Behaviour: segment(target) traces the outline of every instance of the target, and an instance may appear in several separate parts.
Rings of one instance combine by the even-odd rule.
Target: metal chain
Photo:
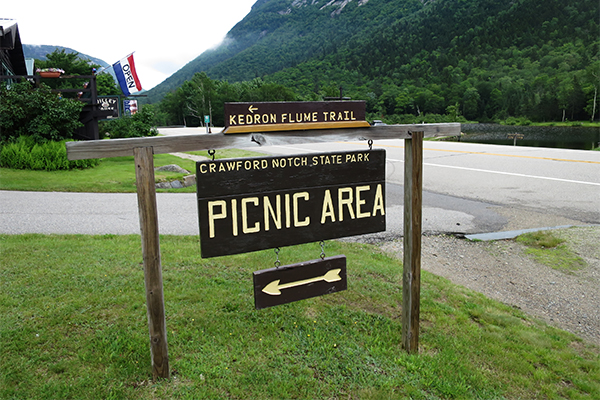
[[[368,140],[369,150],[372,150],[373,142],[373,140],[371,139]]]
[[[216,160],[215,159],[215,155],[216,151],[217,150],[212,149],[208,150],[209,157],[210,156],[212,156],[212,161]]]
[[[274,264],[276,268],[279,268],[281,264],[280,260],[279,259],[280,248],[279,247],[274,250],[276,255],[276,260]]]
[[[322,241],[324,240],[320,241],[321,251],[320,258],[323,260],[326,256],[324,249],[324,241]]]

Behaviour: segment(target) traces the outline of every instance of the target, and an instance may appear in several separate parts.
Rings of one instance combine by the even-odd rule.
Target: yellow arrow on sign
[[[248,110],[252,113],[255,113],[253,112],[258,110],[258,108],[257,108],[252,105],[251,104]]]
[[[338,281],[342,279],[339,275],[342,269],[332,269],[322,276],[294,282],[286,283],[281,285],[279,284],[280,280],[275,280],[268,284],[262,291],[267,294],[272,295],[280,295],[282,289],[285,289],[320,281],[333,282]]]

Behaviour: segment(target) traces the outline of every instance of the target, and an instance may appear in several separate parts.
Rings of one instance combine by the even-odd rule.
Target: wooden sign
[[[103,112],[107,119],[116,118],[120,117],[119,106],[119,96],[99,96],[97,100],[99,110]]]
[[[332,101],[328,102],[267,102],[245,103],[225,103],[225,126],[224,133],[239,133],[277,131],[318,129],[370,127],[370,125],[366,120],[366,106],[364,101]]]
[[[201,251],[202,258],[234,254],[376,232],[385,231],[385,149],[370,150],[363,151],[313,154],[207,161],[197,162],[197,193],[199,212]]]
[[[258,309],[284,304],[300,300],[332,293],[347,289],[346,264],[346,259],[344,255],[321,259],[254,272],[253,276],[254,284],[255,306]]]

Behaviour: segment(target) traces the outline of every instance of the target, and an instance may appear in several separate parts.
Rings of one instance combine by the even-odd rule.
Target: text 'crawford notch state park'
[[[210,257],[233,254],[381,231],[385,229],[385,150],[366,151],[241,159],[197,162],[198,200],[202,257]]]

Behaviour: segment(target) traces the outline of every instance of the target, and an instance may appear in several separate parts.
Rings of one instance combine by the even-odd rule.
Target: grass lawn
[[[534,123],[530,124],[533,126],[553,126],[574,127],[593,127],[600,128],[600,123],[596,122],[584,121],[569,121],[565,122],[554,122]]]
[[[162,236],[161,243],[170,362],[173,378],[152,383],[140,236],[0,235],[0,336],[2,352],[0,359],[0,399],[451,399],[600,399],[600,361],[598,348],[509,307],[426,272],[422,275],[420,354],[410,355],[401,350],[401,264],[374,246],[327,241],[326,255],[346,254],[348,261],[348,291],[257,311],[253,306],[252,271],[273,267],[275,256],[272,250],[211,259],[200,259],[198,237]],[[317,243],[281,249],[280,258],[284,265],[318,258],[321,249]]]
[[[40,191],[113,193],[136,192],[136,183],[134,158],[132,156],[103,159],[98,166],[90,169],[52,172],[44,171],[20,170],[4,168],[0,168],[0,190]],[[176,164],[195,175],[195,162],[168,154],[154,155],[154,166],[158,167],[171,164]],[[214,157],[218,159],[240,157],[249,157],[263,155],[255,152],[232,149],[218,150]],[[160,181],[182,179],[184,175],[170,172],[163,172],[155,171],[156,182]],[[157,189],[157,192],[196,193],[196,187],[192,186],[181,189]],[[208,156],[207,152],[192,152],[191,154]]]

